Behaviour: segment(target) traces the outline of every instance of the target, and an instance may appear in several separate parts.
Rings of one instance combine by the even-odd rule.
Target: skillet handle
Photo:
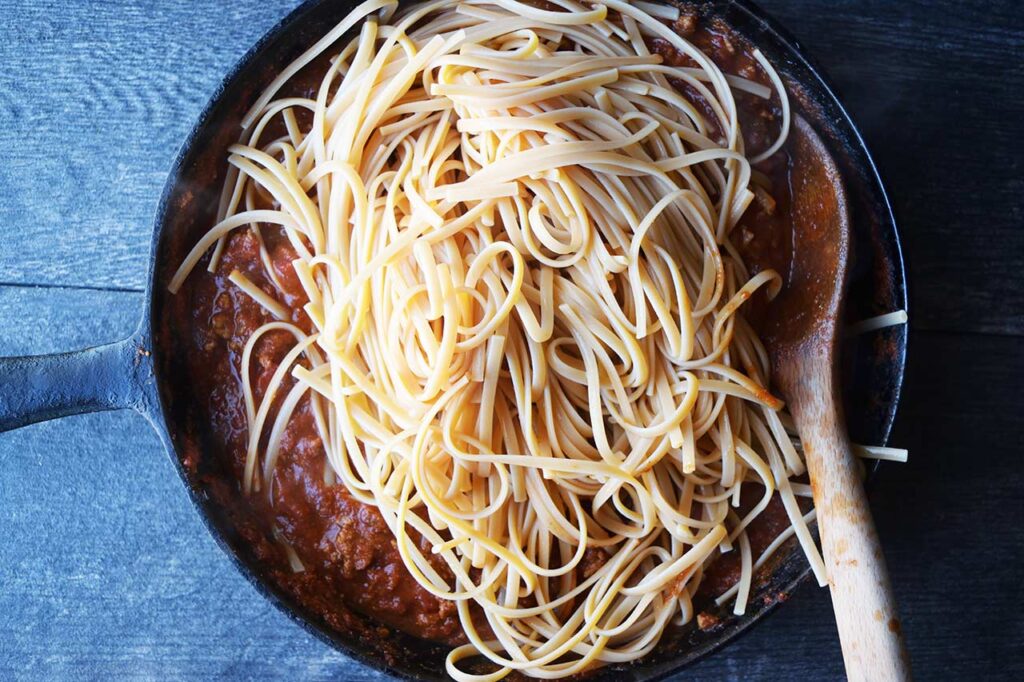
[[[0,358],[0,433],[38,422],[81,413],[132,407],[140,410],[144,400],[141,378],[146,374],[151,374],[152,363],[139,333],[121,341],[77,351],[46,355]]]

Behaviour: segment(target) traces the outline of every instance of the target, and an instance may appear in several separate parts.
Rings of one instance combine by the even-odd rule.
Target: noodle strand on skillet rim
[[[173,293],[212,247],[209,270],[216,270],[225,238],[233,229],[248,228],[257,236],[268,283],[285,294],[260,235],[263,229],[281,229],[298,256],[292,265],[305,293],[309,329],[286,317],[287,307],[238,272],[230,279],[277,318],[256,331],[246,346],[241,370],[249,432],[243,488],[247,494],[270,494],[284,430],[299,402],[309,399],[325,452],[327,478],[379,511],[393,534],[406,569],[427,592],[455,602],[468,642],[449,653],[447,671],[458,680],[498,680],[514,670],[538,678],[560,678],[600,665],[634,660],[652,651],[668,623],[689,621],[704,565],[720,551],[741,553],[741,579],[728,595],[742,614],[756,565],[745,529],[778,492],[819,582],[825,572],[791,479],[803,473],[803,462],[780,417],[782,403],[768,392],[770,367],[763,345],[737,311],[758,289],[775,295],[781,278],[769,269],[750,276],[729,236],[754,196],[732,89],[768,98],[773,92],[758,83],[723,74],[708,57],[665,25],[673,8],[611,0],[585,5],[557,0],[542,8],[509,0],[443,0],[401,8],[382,0],[369,0],[282,73],[247,114],[239,143],[232,146],[216,224],[188,255],[169,284]],[[251,351],[260,334],[285,330],[296,339],[258,405],[249,379]],[[292,78],[357,25],[359,33],[336,52],[314,97],[274,97]],[[789,128],[787,96],[770,64],[755,52],[782,102],[782,135],[759,159],[778,150]],[[672,67],[647,49],[649,38],[664,39],[696,66]],[[493,673],[468,674],[459,662],[483,655],[497,666]],[[742,519],[736,511],[742,489],[763,490],[760,500]],[[447,581],[421,550],[422,537],[455,578]],[[679,80],[707,106],[704,111],[669,83]],[[581,569],[588,549],[604,558],[592,572]],[[275,120],[286,134],[265,140]]]

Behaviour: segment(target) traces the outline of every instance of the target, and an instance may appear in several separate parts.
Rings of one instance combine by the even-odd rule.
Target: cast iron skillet
[[[225,168],[226,148],[237,138],[241,116],[277,72],[351,10],[354,0],[308,0],[269,32],[246,55],[217,90],[185,142],[171,170],[156,215],[147,298],[138,330],[126,340],[85,350],[54,355],[0,359],[0,431],[71,414],[129,407],[145,416],[161,438],[197,509],[215,539],[257,590],[307,630],[348,655],[372,667],[414,679],[440,679],[445,649],[396,632],[383,639],[329,626],[277,587],[225,512],[211,497],[203,476],[181,463],[186,450],[194,449],[204,424],[198,424],[181,359],[174,351],[174,336],[187,333],[172,327],[166,283],[188,249],[212,223]],[[699,5],[703,14],[718,17],[763,52],[783,76],[794,105],[826,143],[844,179],[855,237],[846,315],[850,321],[908,307],[903,261],[891,206],[864,142],[818,67],[788,33],[749,0],[720,0]],[[668,632],[655,653],[632,665],[602,669],[593,679],[638,680],[660,679],[723,645],[767,613],[807,576],[809,568],[793,544],[779,553],[766,578],[752,596],[746,617],[734,617],[728,608],[709,609],[720,621],[707,631],[692,625]],[[844,395],[852,441],[867,444],[885,444],[892,426],[902,383],[906,351],[906,328],[901,326],[846,340],[843,349]]]

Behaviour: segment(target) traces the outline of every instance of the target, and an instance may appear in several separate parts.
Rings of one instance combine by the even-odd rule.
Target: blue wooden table
[[[1024,679],[1024,622],[1020,602],[1024,541],[1024,483],[1019,390],[1024,381],[1024,172],[1024,20],[1017,1],[937,4],[847,0],[824,9],[812,0],[763,0],[830,71],[888,179],[910,256],[914,302],[910,373],[895,443],[912,449],[909,465],[885,465],[872,497],[919,679]],[[296,4],[294,0],[195,2],[0,0],[0,356],[61,351],[124,337],[133,330],[142,303],[153,211],[175,151],[221,77],[252,43]],[[67,418],[0,435],[0,679],[376,679],[383,676],[350,661],[300,630],[268,604],[235,571],[201,525],[156,437],[141,417],[125,412]],[[843,672],[827,591],[807,586],[748,636],[686,671],[680,679],[719,680],[837,679]]]

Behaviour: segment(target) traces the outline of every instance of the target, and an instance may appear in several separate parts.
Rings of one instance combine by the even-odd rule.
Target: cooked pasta
[[[399,7],[390,1],[368,0],[278,76],[247,113],[239,142],[232,146],[218,221],[186,257],[169,286],[175,292],[205,255],[215,271],[226,237],[234,230],[282,229],[297,256],[292,265],[308,301],[297,316],[281,303],[281,284],[264,249],[267,288],[234,271],[229,279],[274,317],[251,336],[241,361],[249,436],[242,488],[249,495],[270,495],[285,428],[298,406],[307,399],[315,416],[330,480],[379,512],[392,532],[406,569],[427,592],[455,603],[467,641],[448,655],[447,672],[457,680],[498,680],[512,672],[550,680],[650,653],[669,624],[689,621],[704,567],[723,551],[741,553],[741,578],[726,597],[743,613],[761,557],[753,557],[745,529],[777,494],[820,582],[825,572],[797,497],[808,493],[791,480],[804,472],[802,457],[787,431],[782,402],[770,393],[767,351],[738,311],[758,291],[774,296],[782,281],[772,269],[751,274],[732,241],[737,223],[755,197],[751,165],[777,152],[788,133],[789,110],[783,85],[766,59],[754,53],[773,87],[722,73],[712,60],[666,25],[676,10],[652,3],[550,1],[541,6],[509,0],[441,0]],[[782,101],[778,139],[756,157],[747,157],[734,95],[737,91]],[[253,346],[268,332],[287,332],[295,341],[258,399],[249,379]],[[314,96],[278,96],[292,79],[324,54],[332,56]],[[666,41],[689,60],[673,67],[648,48],[651,39]],[[742,490],[755,490],[760,500],[742,515],[737,511]],[[587,555],[600,557],[595,568],[581,570]],[[491,661],[488,669],[466,665],[479,657]]]

